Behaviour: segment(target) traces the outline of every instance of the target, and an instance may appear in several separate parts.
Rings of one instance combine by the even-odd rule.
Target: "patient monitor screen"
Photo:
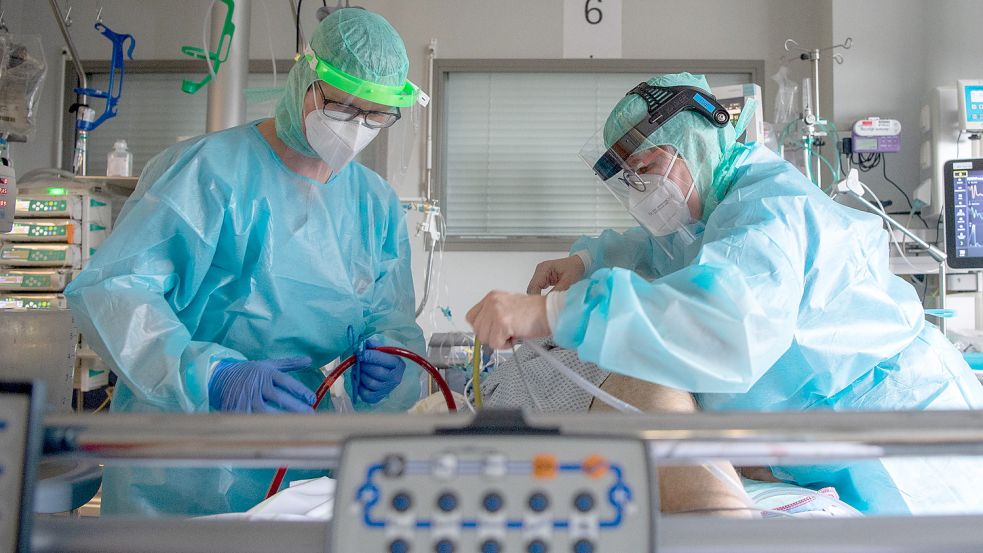
[[[957,258],[983,257],[983,169],[953,169],[952,174],[955,227],[956,254]]]

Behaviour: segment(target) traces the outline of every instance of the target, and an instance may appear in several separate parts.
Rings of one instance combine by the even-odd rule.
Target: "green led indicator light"
[[[62,187],[49,187],[47,191],[48,195],[57,196],[62,196],[67,194],[67,190]]]

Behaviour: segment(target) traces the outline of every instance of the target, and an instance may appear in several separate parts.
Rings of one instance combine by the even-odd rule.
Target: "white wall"
[[[670,0],[623,0],[623,57],[628,58],[673,59],[765,59],[767,76],[775,72],[780,63],[784,39],[793,38],[806,47],[830,44],[835,30],[833,0],[700,0],[685,2]],[[433,37],[438,41],[438,56],[448,58],[558,58],[562,56],[562,0],[361,0],[357,2],[386,16],[402,34],[411,60],[411,81],[426,84],[425,50]],[[82,59],[106,59],[107,43],[91,27],[99,5],[103,5],[105,22],[115,30],[136,35],[136,59],[180,59],[180,45],[200,43],[200,23],[209,2],[205,0],[134,1],[130,0],[72,0],[74,24],[71,29]],[[523,291],[535,263],[563,252],[525,253],[483,252],[449,252],[444,255],[442,294],[438,302],[450,306],[459,328],[465,328],[464,313],[491,288]],[[9,0],[4,3],[13,32],[41,32],[50,66],[42,102],[39,132],[32,144],[13,146],[13,154],[19,171],[55,164],[60,156],[56,148],[58,96],[61,92],[61,57],[62,41],[46,0]],[[293,26],[286,0],[268,1],[264,12],[261,0],[253,0],[250,56],[254,59],[268,58],[267,25],[272,33],[277,58],[285,59],[293,55]],[[401,196],[420,196],[422,145],[406,177],[393,184]],[[414,263],[418,291],[422,288],[425,254],[418,239]],[[825,73],[822,111],[831,113],[833,82]],[[308,33],[315,27],[314,11],[319,2],[305,2],[303,16]],[[796,60],[788,62],[794,79],[809,75],[809,64]],[[770,119],[772,95],[770,79],[766,84],[766,119]],[[434,328],[425,316],[421,321],[426,331]],[[438,321],[437,327],[447,328],[450,323]],[[412,235],[416,219],[411,217],[410,230]],[[120,109],[126,109],[125,94]]]
[[[886,156],[889,176],[909,194],[920,184],[919,161],[921,144],[920,113],[932,89],[939,86],[955,86],[958,78],[983,78],[983,42],[978,38],[980,23],[983,19],[983,3],[978,0],[868,0],[861,2],[850,0],[833,0],[834,33],[838,36],[854,36],[854,48],[844,53],[846,62],[834,68],[836,120],[839,129],[847,132],[855,120],[871,115],[899,119],[902,123],[902,153]],[[881,176],[879,168],[863,179],[882,199],[895,201],[892,210],[906,210],[906,200]]]

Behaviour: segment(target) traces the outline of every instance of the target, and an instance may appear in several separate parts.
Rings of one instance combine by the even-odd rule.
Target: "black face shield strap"
[[[645,101],[648,115],[611,146],[595,164],[593,169],[601,179],[606,181],[622,170],[620,160],[625,160],[640,147],[647,138],[675,115],[686,110],[701,114],[714,126],[721,128],[730,123],[730,115],[714,96],[698,88],[686,86],[664,87],[656,87],[642,82],[625,95],[635,94]]]

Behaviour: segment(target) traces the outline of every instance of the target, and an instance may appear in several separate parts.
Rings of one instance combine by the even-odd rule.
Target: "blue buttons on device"
[[[451,492],[444,492],[437,498],[437,505],[440,510],[444,512],[450,512],[456,509],[458,505],[458,499],[456,495]]]
[[[594,553],[594,544],[588,540],[584,539],[576,541],[573,547],[573,553]]]
[[[399,512],[404,512],[408,510],[412,507],[412,500],[408,493],[404,492],[399,492],[392,497],[391,504],[393,509]]]
[[[504,505],[504,500],[501,495],[495,492],[490,492],[483,497],[482,506],[489,512],[494,513],[500,510]]]
[[[455,545],[451,540],[447,539],[443,539],[437,542],[434,549],[435,553],[454,553],[455,549]]]
[[[481,553],[501,553],[502,549],[501,544],[497,541],[493,539],[489,539],[482,542],[480,549]]]
[[[540,513],[549,508],[550,502],[548,497],[543,492],[534,492],[528,499],[528,506],[533,512]]]
[[[574,499],[574,507],[581,512],[587,512],[593,509],[595,502],[593,496],[587,492],[580,492]]]
[[[396,539],[390,543],[389,549],[390,553],[409,553],[410,549],[408,542],[402,539]]]

